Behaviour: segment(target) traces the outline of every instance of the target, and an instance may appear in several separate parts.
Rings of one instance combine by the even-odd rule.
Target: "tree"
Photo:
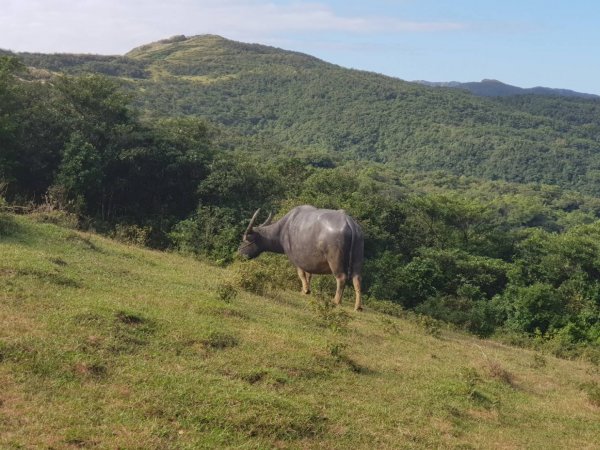
[[[102,162],[95,147],[87,141],[80,132],[73,132],[64,149],[62,161],[55,181],[57,185],[63,188],[70,203],[71,208],[78,212],[85,212],[86,205],[89,205],[93,197],[98,197],[102,182],[103,175],[102,170]]]

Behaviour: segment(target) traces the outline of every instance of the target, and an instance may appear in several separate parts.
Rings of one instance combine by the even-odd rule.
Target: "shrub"
[[[202,341],[203,344],[213,349],[224,349],[237,346],[240,343],[237,337],[227,332],[221,331],[211,331]]]
[[[544,333],[551,329],[560,328],[564,323],[564,319],[566,315],[564,309],[564,303],[556,290],[552,286],[542,283],[536,283],[530,286],[510,287],[503,295],[507,318],[507,326],[517,331],[521,331],[532,333],[537,329]]]
[[[487,361],[486,367],[488,374],[491,378],[495,379],[510,386],[514,386],[514,375],[510,372],[502,367],[497,361]]]
[[[438,320],[451,323],[469,331],[482,337],[489,336],[494,332],[498,323],[498,317],[500,314],[496,303],[484,299],[478,300],[473,300],[467,297],[453,296],[442,296],[428,299],[423,303],[415,308],[415,311],[432,317]]]
[[[0,211],[0,237],[12,235],[16,230],[17,227],[13,219],[9,214],[5,214]]]
[[[582,388],[586,393],[591,404],[597,407],[600,407],[600,385],[595,382],[591,382],[583,385],[582,384]]]
[[[117,224],[113,233],[114,238],[119,241],[127,244],[141,246],[145,246],[148,244],[151,232],[152,231],[150,227],[143,227],[136,225]]]
[[[330,298],[318,295],[316,295],[311,300],[311,305],[319,324],[330,329],[336,333],[343,333],[347,332],[349,323],[351,319],[351,316],[343,310],[332,303]]]
[[[398,303],[387,300],[380,300],[374,297],[368,296],[364,296],[363,299],[365,306],[375,311],[392,316],[397,317],[403,317],[407,315],[403,307]]]
[[[204,256],[221,263],[227,263],[232,261],[235,254],[235,249],[240,240],[240,233],[236,223],[235,213],[228,208],[210,207],[202,206],[190,217],[177,223],[169,234],[169,237],[176,248],[181,252]]]
[[[365,371],[365,368],[363,367],[347,355],[346,351],[348,344],[336,341],[334,342],[328,342],[327,347],[328,353],[332,356],[335,362],[346,365],[350,370],[356,373],[361,373]]]
[[[263,296],[270,295],[278,289],[299,291],[300,282],[294,269],[281,255],[270,255],[264,254],[258,259],[247,261],[239,261],[235,263],[233,267],[234,274],[234,283],[240,288],[248,292]]]
[[[233,300],[237,297],[238,293],[238,289],[230,282],[225,282],[218,285],[216,290],[217,296],[219,299],[225,302],[229,302]]]
[[[432,336],[437,338],[441,337],[440,321],[426,315],[418,314],[415,317],[415,321],[417,325],[423,329],[426,333]]]

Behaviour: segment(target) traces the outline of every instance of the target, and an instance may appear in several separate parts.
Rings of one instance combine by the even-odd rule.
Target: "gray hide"
[[[243,237],[243,241],[238,250],[240,254],[252,259],[265,251],[285,254],[296,267],[302,284],[302,292],[310,294],[310,279],[312,274],[333,274],[338,282],[334,303],[340,304],[346,281],[352,279],[356,294],[355,309],[362,310],[361,295],[361,273],[363,261],[364,241],[362,232],[358,224],[342,210],[318,209],[307,204],[293,209],[277,222],[270,224],[271,215],[261,226],[254,227],[254,223],[260,210],[256,211]]]

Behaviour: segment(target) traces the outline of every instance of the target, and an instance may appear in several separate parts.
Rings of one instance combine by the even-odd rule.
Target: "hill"
[[[523,88],[507,84],[497,80],[485,79],[479,82],[468,82],[464,83],[458,82],[431,82],[420,80],[415,82],[429,86],[446,87],[456,88],[466,90],[476,95],[488,97],[503,96],[509,96],[535,94],[545,96],[558,96],[582,98],[593,99],[599,99],[600,97],[596,95],[578,92],[567,89],[560,89],[544,87]]]
[[[220,269],[186,257],[128,246],[91,234],[83,233],[22,217],[2,215],[0,223],[0,374],[0,446],[4,448],[213,448],[220,447],[269,448],[422,448],[426,447],[513,448],[594,448],[600,433],[598,367],[579,361],[567,361],[438,328],[433,322],[402,314],[400,318],[379,313],[368,307],[364,314],[350,314],[350,305],[334,311],[295,292],[271,291],[263,297],[235,288],[235,269]]]
[[[99,73],[112,77],[133,93],[146,115],[156,117],[188,115],[203,117],[235,134],[245,136],[244,142],[234,141],[232,145],[260,153],[265,157],[293,152],[326,153],[340,158],[376,161],[407,171],[442,170],[457,174],[519,182],[539,182],[558,185],[594,195],[600,194],[598,179],[600,172],[600,100],[533,95],[492,98],[478,97],[458,89],[429,87],[373,73],[346,69],[303,54],[261,45],[236,42],[217,36],[207,35],[191,37],[179,36],[140,47],[122,56],[19,54],[27,66],[71,74]]]

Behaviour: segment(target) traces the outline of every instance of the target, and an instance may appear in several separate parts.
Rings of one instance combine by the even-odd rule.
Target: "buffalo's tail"
[[[350,244],[350,248],[348,261],[347,272],[346,274],[349,281],[352,277],[353,273],[353,260],[354,248],[355,232],[354,228],[348,219],[346,219],[346,221],[350,229],[351,235]]]

